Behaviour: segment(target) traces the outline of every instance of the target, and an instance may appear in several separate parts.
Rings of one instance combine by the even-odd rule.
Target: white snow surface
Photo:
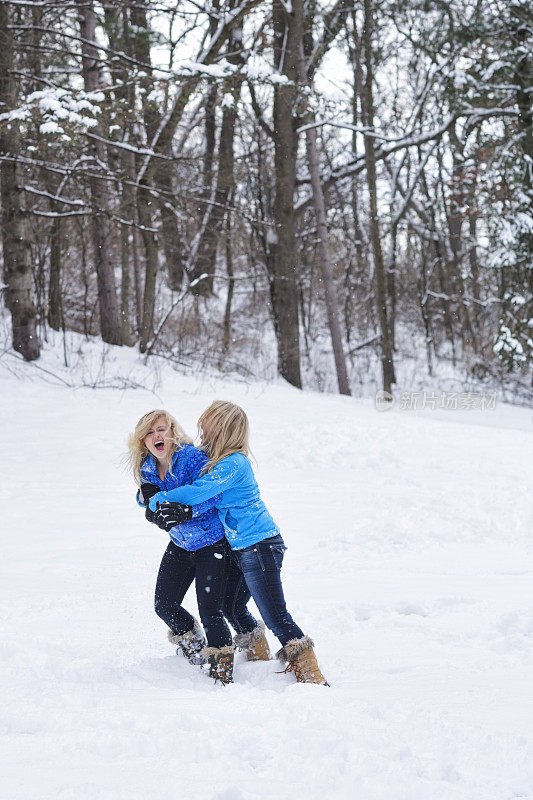
[[[495,410],[439,412],[376,411],[371,401],[298,391],[283,384],[253,384],[179,374],[162,365],[154,392],[147,388],[90,388],[80,363],[60,373],[59,352],[45,355],[36,366],[0,360],[1,417],[2,625],[2,800],[170,800],[201,797],[205,800],[325,800],[508,800],[533,798],[532,646],[533,642],[531,457],[533,450],[533,411],[499,404]],[[199,413],[215,398],[232,399],[248,411],[260,490],[288,545],[282,573],[288,606],[296,621],[314,639],[319,662],[332,688],[299,684],[276,663],[248,663],[238,654],[233,686],[214,685],[205,673],[176,656],[153,609],[153,587],[167,535],[147,523],[135,503],[133,482],[120,465],[127,434],[142,412],[166,406],[193,436]],[[108,367],[129,377],[124,386],[150,381],[150,374],[132,351],[109,349]],[[196,614],[195,594],[190,590],[184,604]],[[269,633],[272,651],[280,645]]]

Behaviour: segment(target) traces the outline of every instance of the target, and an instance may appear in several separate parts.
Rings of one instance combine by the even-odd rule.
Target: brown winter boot
[[[266,661],[271,660],[270,652],[268,643],[265,633],[265,626],[263,622],[259,622],[258,626],[251,632],[243,634],[239,634],[234,637],[234,644],[239,650],[245,652],[247,661]]]
[[[220,648],[208,647],[203,648],[202,655],[207,663],[209,663],[209,676],[225,685],[233,682],[234,647],[231,645]]]
[[[330,685],[326,680],[320,670],[313,649],[314,644],[310,637],[306,636],[300,639],[295,639],[291,640],[276,654],[278,659],[289,662],[284,672],[293,671],[298,682],[319,684],[326,686]]]
[[[168,638],[171,643],[177,646],[177,654],[183,654],[191,664],[198,665],[204,665],[205,659],[202,654],[202,650],[206,645],[205,637],[199,624],[196,620],[192,629],[184,634],[175,634],[172,630],[168,629]]]

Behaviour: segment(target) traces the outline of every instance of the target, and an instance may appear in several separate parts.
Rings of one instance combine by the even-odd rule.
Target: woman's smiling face
[[[144,443],[151,454],[160,462],[168,462],[169,457],[173,442],[172,430],[168,427],[165,417],[159,417],[150,428],[144,439]]]

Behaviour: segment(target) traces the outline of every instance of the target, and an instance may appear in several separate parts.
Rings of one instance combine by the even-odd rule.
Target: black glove
[[[153,522],[168,533],[174,527],[192,519],[193,513],[191,506],[173,502],[165,502],[160,505],[158,509],[153,515]]]
[[[138,501],[140,501],[143,505],[147,505],[150,498],[156,494],[161,491],[161,488],[154,484],[146,482],[148,483],[142,483],[138,491],[137,495]]]
[[[150,498],[161,491],[160,487],[151,483],[143,483],[137,493],[137,501],[146,506],[145,513],[146,519],[150,522],[154,522],[154,512],[151,511],[148,505]]]

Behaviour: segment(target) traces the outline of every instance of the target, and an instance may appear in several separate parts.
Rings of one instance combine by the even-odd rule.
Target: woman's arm
[[[221,461],[208,473],[195,480],[192,484],[178,487],[166,492],[161,492],[150,499],[150,509],[155,510],[159,504],[165,501],[174,502],[195,506],[214,497],[234,485],[239,479],[242,469],[242,465],[234,455],[230,455]]]
[[[192,505],[192,517],[193,519],[201,516],[217,506],[222,496],[221,492],[208,500],[202,502],[198,504]]]
[[[201,472],[209,460],[205,452],[193,446],[188,446],[186,452],[187,461],[185,469],[187,478],[185,485],[189,485],[201,477]],[[193,505],[192,510],[192,519],[204,514],[216,507],[222,495],[218,494],[198,504]]]

